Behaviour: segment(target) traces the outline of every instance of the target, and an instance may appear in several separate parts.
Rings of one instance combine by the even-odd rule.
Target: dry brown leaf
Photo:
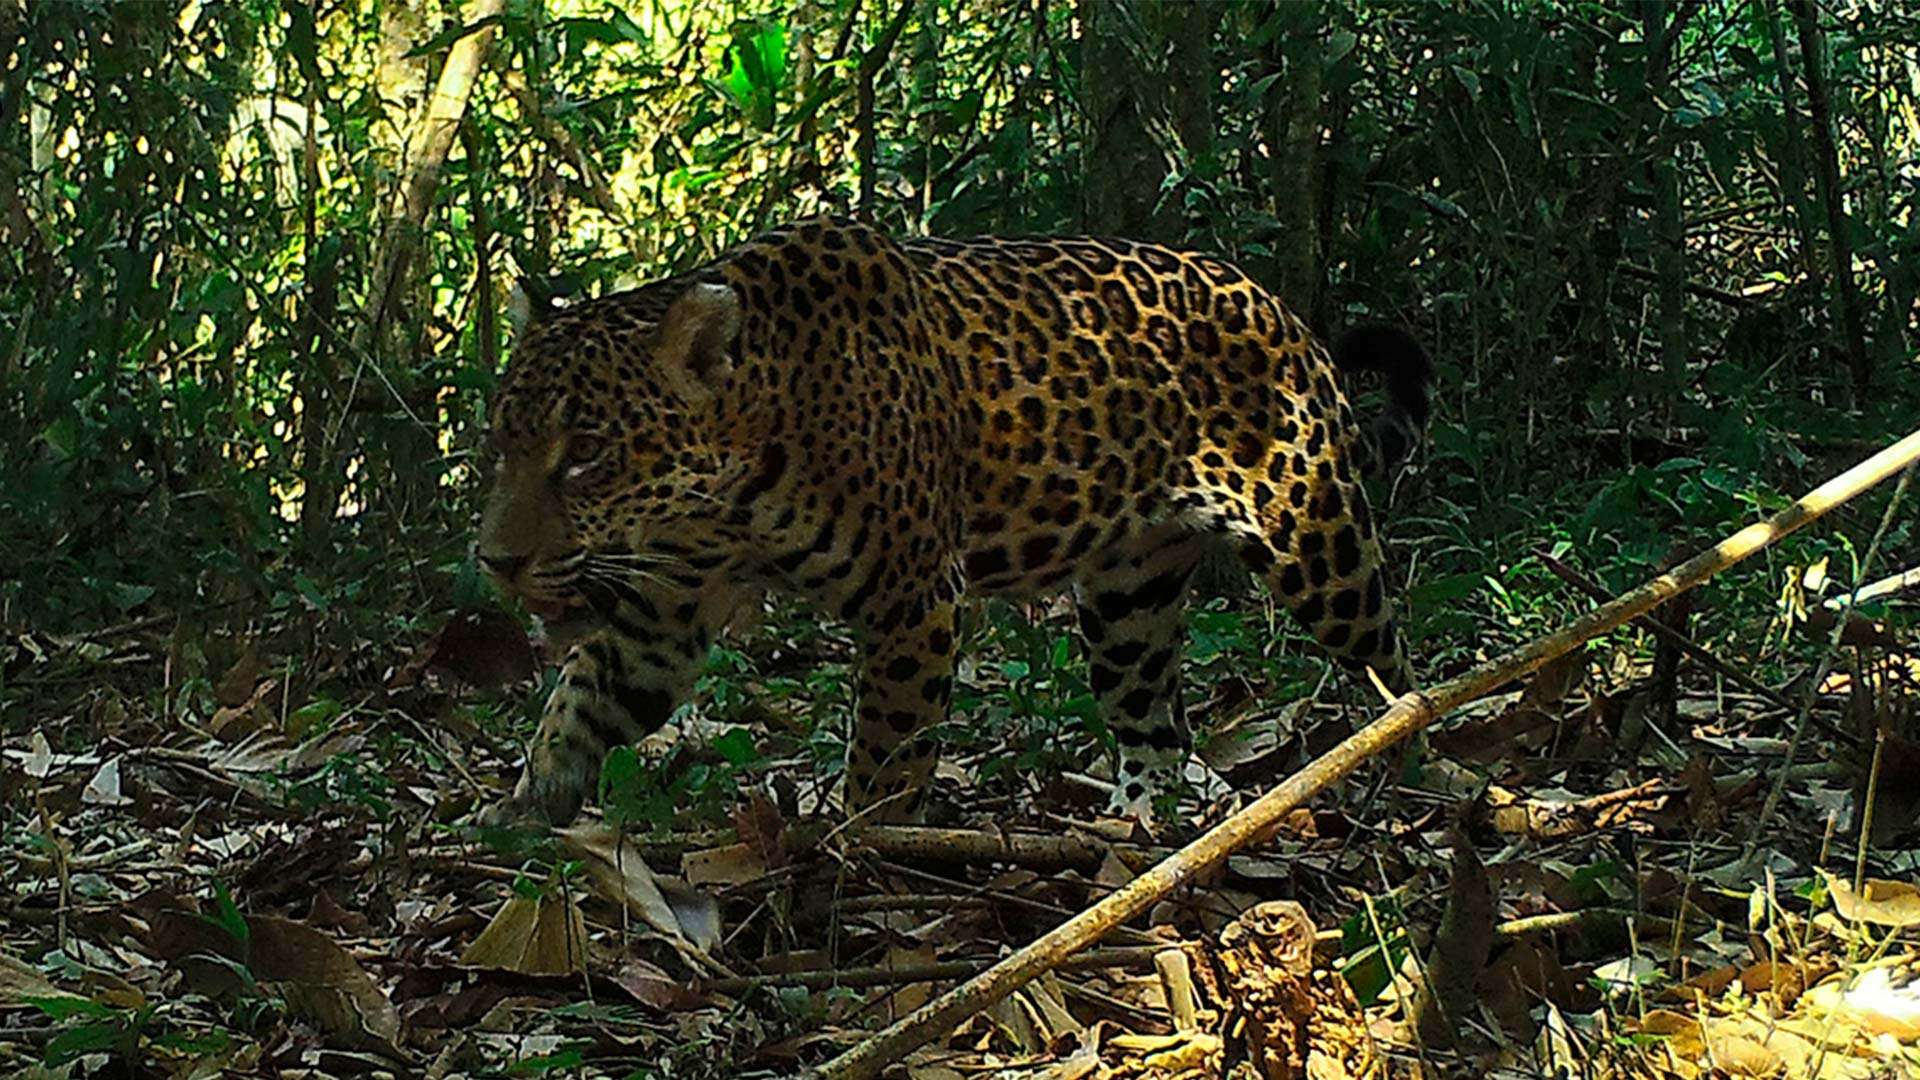
[[[181,971],[195,990],[222,999],[245,985],[236,964],[259,983],[270,986],[341,1045],[390,1051],[397,1048],[401,1021],[393,1004],[357,961],[327,935],[305,924],[272,916],[247,916],[245,940],[194,912],[158,899],[149,922],[148,946],[156,955]]]
[[[754,846],[743,842],[719,847],[686,852],[681,859],[682,872],[690,885],[697,886],[723,885],[730,886],[747,884],[765,877],[770,869]],[[627,858],[638,858],[637,854],[629,853]]]
[[[658,966],[638,958],[628,958],[614,979],[637,1000],[654,1008],[670,1012],[692,1010],[712,1003],[706,997],[690,988],[684,979],[672,976]]]
[[[1487,872],[1461,825],[1448,829],[1451,848],[1451,872],[1447,905],[1425,968],[1426,981],[1414,1004],[1413,1019],[1426,1045],[1453,1046],[1478,996],[1475,989],[1486,963],[1494,938],[1494,898]]]
[[[133,800],[122,793],[120,757],[114,756],[100,765],[82,792],[81,800],[84,804],[107,807],[130,805]]]
[[[786,823],[777,805],[763,791],[755,790],[750,792],[745,802],[733,812],[733,823],[739,840],[753,849],[764,866],[774,870],[785,866],[789,860],[786,841]]]
[[[533,898],[517,895],[510,898],[462,955],[462,963],[528,974],[554,974],[585,970],[586,925],[578,907],[566,898]]]
[[[55,758],[49,742],[43,732],[34,731],[29,740],[29,752],[23,764],[24,770],[28,776],[38,779],[45,779],[50,775],[55,764]]]
[[[5,952],[0,952],[0,1007],[16,1007],[25,1005],[34,999],[57,998],[76,999],[81,996],[60,989],[50,982],[33,967]]]
[[[1198,1032],[1163,1035],[1120,1034],[1107,1039],[1106,1046],[1137,1060],[1138,1069],[1125,1075],[1164,1077],[1186,1074],[1198,1076],[1219,1075],[1217,1067],[1224,1057],[1224,1042],[1215,1034]]]
[[[891,992],[888,998],[889,1018],[902,1017],[924,1005],[932,996],[933,987],[929,982],[903,984]],[[882,966],[891,969],[908,969],[931,964],[935,959],[935,950],[930,944],[911,949],[889,945]]]
[[[1542,708],[1559,703],[1582,682],[1588,669],[1586,650],[1577,648],[1549,661],[1538,669],[1522,694],[1522,703]]]
[[[604,899],[622,905],[654,929],[709,955],[721,941],[718,907],[712,898],[681,881],[655,875],[636,851],[623,847],[618,830],[601,825],[583,824],[559,831],[565,850],[583,862],[591,888]]]
[[[216,700],[222,707],[239,707],[257,694],[263,664],[257,642],[249,640],[243,648],[241,654],[215,685],[214,691]]]
[[[1920,1041],[1920,983],[1895,984],[1892,972],[1883,966],[1862,971],[1848,986],[1847,980],[1836,979],[1808,989],[1803,999],[1809,1012],[1821,1017],[1835,1016],[1870,1035],[1884,1035],[1909,1044]]]
[[[400,1016],[388,997],[351,955],[324,933],[296,921],[268,916],[249,917],[248,965],[259,980],[277,985],[292,1007],[315,1021],[322,1029],[352,1045],[396,1050],[400,1032]]]
[[[1821,875],[1825,879],[1836,910],[1844,918],[1852,922],[1864,921],[1878,925],[1904,928],[1920,924],[1920,890],[1910,883],[1876,879],[1866,879],[1857,893],[1849,882],[1822,870]]]
[[[495,688],[531,678],[538,667],[534,649],[524,629],[507,613],[494,607],[458,614],[416,651],[409,661],[387,679],[388,689],[399,690],[416,684],[424,671],[445,674],[482,689]]]

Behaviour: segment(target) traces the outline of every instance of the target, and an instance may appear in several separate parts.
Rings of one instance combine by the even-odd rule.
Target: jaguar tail
[[[1357,327],[1343,334],[1333,345],[1330,357],[1341,373],[1376,372],[1384,378],[1387,407],[1371,421],[1365,465],[1369,473],[1390,478],[1418,446],[1429,418],[1432,365],[1426,353],[1412,335],[1396,327],[1376,324]]]

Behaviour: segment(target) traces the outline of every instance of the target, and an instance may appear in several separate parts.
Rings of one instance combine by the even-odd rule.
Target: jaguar
[[[582,808],[608,751],[655,731],[688,696],[703,660],[735,610],[771,590],[788,593],[851,627],[860,648],[842,806],[865,821],[915,820],[925,808],[936,751],[928,729],[948,715],[956,667],[955,607],[963,596],[1034,597],[1071,590],[1096,698],[1117,752],[1113,809],[1151,819],[1154,803],[1177,789],[1189,740],[1179,694],[1187,599],[1197,566],[1226,559],[1260,579],[1329,656],[1401,693],[1413,683],[1362,478],[1391,473],[1414,448],[1429,414],[1430,361],[1403,330],[1365,325],[1325,348],[1273,294],[1222,258],[1114,238],[896,238],[854,220],[812,219],[766,233],[683,275],[565,306],[540,305],[521,329],[490,409],[489,441],[497,463],[475,550],[483,569],[570,645],[514,790],[492,816],[566,823]],[[1342,380],[1361,370],[1379,373],[1386,406],[1357,420]]]

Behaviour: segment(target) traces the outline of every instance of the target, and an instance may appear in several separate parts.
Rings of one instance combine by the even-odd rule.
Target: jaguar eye
[[[581,436],[570,439],[567,449],[567,456],[570,463],[579,464],[591,462],[600,457],[606,447],[606,441],[598,436]]]

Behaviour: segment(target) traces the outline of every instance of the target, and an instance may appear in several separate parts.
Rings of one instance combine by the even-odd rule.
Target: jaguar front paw
[[[557,777],[538,778],[530,767],[521,777],[512,793],[481,812],[476,821],[484,827],[544,828],[568,825],[578,815],[585,801],[585,792],[579,784]]]

